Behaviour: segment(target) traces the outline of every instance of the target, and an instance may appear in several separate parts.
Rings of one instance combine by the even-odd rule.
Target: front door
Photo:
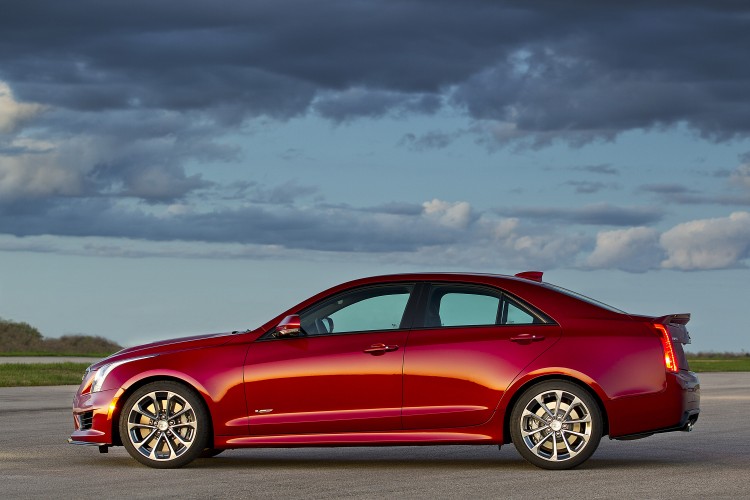
[[[404,323],[405,312],[414,287],[411,283],[360,288],[338,294],[300,312],[303,334],[296,337],[276,337],[272,331],[251,345],[246,359],[244,377],[251,435],[301,434],[398,430],[401,426],[402,380],[403,359],[409,326]]]

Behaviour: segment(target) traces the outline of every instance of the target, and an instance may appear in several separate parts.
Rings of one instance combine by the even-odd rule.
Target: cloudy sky
[[[448,0],[191,1],[5,0],[0,18],[0,316],[37,325],[48,337],[79,332],[108,336],[125,345],[176,335],[254,327],[306,296],[346,279],[393,272],[438,270],[507,273],[543,269],[548,280],[643,315],[692,312],[693,350],[750,350],[750,328],[744,326],[750,285],[750,6],[738,1],[555,2]]]

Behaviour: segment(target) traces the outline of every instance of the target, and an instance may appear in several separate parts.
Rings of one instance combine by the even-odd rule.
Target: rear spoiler
[[[655,318],[654,323],[661,324],[666,326],[673,341],[685,344],[690,344],[691,340],[689,334],[685,325],[690,321],[691,313],[679,313]]]

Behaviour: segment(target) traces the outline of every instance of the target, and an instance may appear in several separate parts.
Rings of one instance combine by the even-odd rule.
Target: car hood
[[[231,338],[233,332],[223,332],[163,340],[127,348],[121,350],[93,364],[91,368],[95,369],[105,364],[117,361],[145,356],[156,355],[171,352],[215,346],[228,342]]]

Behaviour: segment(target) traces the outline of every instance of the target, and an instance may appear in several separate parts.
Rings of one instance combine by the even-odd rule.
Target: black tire
[[[546,469],[558,470],[574,468],[587,460],[594,453],[601,439],[603,426],[601,412],[595,399],[583,388],[571,382],[560,380],[549,380],[534,385],[524,391],[514,405],[510,419],[511,438],[516,448],[523,458],[535,466]]]
[[[119,425],[121,439],[125,448],[132,457],[144,465],[155,468],[181,468],[202,454],[209,439],[209,417],[203,401],[193,389],[183,384],[172,381],[157,381],[145,385],[134,392],[127,400],[122,408]]]
[[[199,456],[199,458],[211,458],[216,456],[220,454],[225,451],[225,449],[207,448],[203,450]]]

